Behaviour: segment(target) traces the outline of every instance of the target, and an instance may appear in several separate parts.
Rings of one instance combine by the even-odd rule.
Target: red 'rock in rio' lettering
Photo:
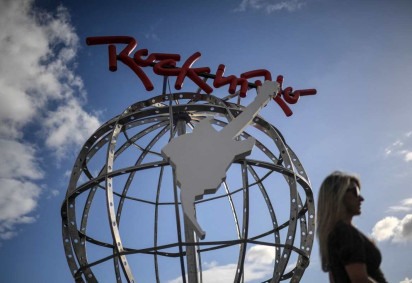
[[[244,98],[248,89],[248,82],[245,78],[240,78],[240,79],[233,75],[231,75],[227,77],[223,77],[223,76],[225,69],[225,65],[221,64],[220,64],[216,73],[216,76],[213,83],[214,87],[218,88],[224,85],[229,84],[229,93],[234,94],[236,90],[236,86],[239,85],[241,86],[240,93],[239,95]]]
[[[197,68],[191,68],[194,62],[199,59],[201,55],[198,51],[188,58],[181,68],[175,67],[177,68],[165,68],[168,64],[172,63],[171,60],[164,60],[159,62],[154,65],[153,69],[156,74],[160,75],[173,76],[177,76],[175,84],[175,89],[180,90],[183,84],[185,76],[187,76],[203,90],[209,94],[214,90],[202,80],[199,75],[202,74],[209,74],[211,70],[207,67]]]
[[[131,37],[127,36],[107,36],[103,37],[88,37],[85,42],[89,45],[111,44],[109,46],[109,68],[112,72],[117,70],[117,64],[116,60],[120,60],[122,62],[134,71],[134,73],[138,76],[145,86],[146,90],[150,91],[154,89],[153,85],[150,80],[140,67],[139,67],[129,55],[134,49],[138,45],[135,39]],[[116,43],[122,43],[128,45],[123,49],[119,55],[116,55],[116,48],[113,44]]]
[[[147,91],[153,90],[154,88],[152,83],[141,67],[151,66],[155,75],[176,76],[175,89],[180,90],[186,77],[190,79],[204,91],[208,94],[212,93],[213,89],[205,82],[204,78],[214,78],[213,87],[218,88],[224,85],[229,85],[229,93],[234,94],[238,85],[240,86],[239,97],[245,97],[249,88],[256,88],[262,85],[261,81],[257,80],[253,83],[248,82],[249,78],[264,77],[265,82],[267,80],[271,81],[272,77],[270,72],[264,69],[250,71],[241,74],[240,78],[233,75],[224,78],[225,65],[220,64],[216,72],[216,75],[210,74],[210,68],[204,67],[192,68],[192,65],[201,57],[201,53],[197,52],[192,55],[183,63],[182,67],[177,67],[175,63],[180,61],[180,54],[155,53],[149,54],[148,49],[141,49],[136,51],[133,58],[129,56],[136,47],[138,42],[132,37],[126,36],[105,36],[101,37],[88,37],[85,42],[89,45],[95,45],[108,44],[109,60],[109,71],[117,71],[117,59],[128,66],[138,77],[142,82]],[[276,103],[281,107],[286,116],[291,116],[293,113],[286,103],[295,104],[299,100],[300,96],[313,95],[317,93],[316,89],[306,89],[293,91],[293,87],[288,87],[282,90],[283,76],[279,75],[276,80],[280,86],[280,90],[273,98]],[[127,44],[125,48],[118,54],[114,44]],[[146,55],[146,59],[142,58]]]

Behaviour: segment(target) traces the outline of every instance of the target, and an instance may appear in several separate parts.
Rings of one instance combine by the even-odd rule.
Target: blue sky
[[[261,115],[278,128],[301,161],[310,179],[315,197],[325,175],[337,169],[360,174],[364,198],[363,214],[354,221],[360,230],[374,238],[383,255],[382,269],[390,282],[412,282],[410,255],[412,248],[412,113],[410,109],[412,105],[412,2],[404,0],[384,1],[290,0],[280,1],[258,0],[228,1],[119,1],[115,4],[111,1],[14,1],[0,0],[0,151],[3,161],[0,165],[0,263],[2,267],[0,282],[72,282],[62,246],[60,208],[64,197],[72,167],[79,150],[88,137],[104,122],[123,111],[130,104],[161,93],[161,83],[156,81],[154,92],[146,92],[137,78],[126,66],[120,65],[116,73],[108,72],[107,49],[103,46],[87,46],[84,39],[89,36],[128,35],[137,39],[139,48],[146,48],[152,52],[181,54],[184,59],[198,51],[202,53],[198,66],[208,66],[215,71],[219,64],[225,64],[227,74],[237,75],[255,69],[267,69],[275,76],[282,73],[286,84],[297,88],[317,88],[317,96],[305,97],[291,107],[294,114],[287,118],[275,104],[265,108]],[[320,268],[317,247],[315,243],[310,264],[301,282],[326,282],[327,278]],[[210,270],[221,271],[225,268],[217,262],[210,264]],[[214,92],[216,96],[225,95],[223,88]],[[268,260],[257,251],[262,261]]]

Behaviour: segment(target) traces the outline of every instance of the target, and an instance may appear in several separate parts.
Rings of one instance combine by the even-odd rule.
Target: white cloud
[[[12,237],[16,234],[15,229],[15,224],[25,224],[34,222],[36,218],[27,215],[36,208],[38,199],[41,193],[41,188],[32,182],[14,180],[12,179],[0,178],[0,239],[8,239]]]
[[[399,156],[406,162],[411,162],[412,160],[412,132],[406,132],[402,137],[394,142],[389,146],[385,148],[385,156]]]
[[[405,279],[399,282],[400,283],[412,283],[412,279],[409,279],[407,276]]]
[[[0,178],[19,178],[40,179],[43,177],[44,173],[39,169],[39,165],[35,158],[36,150],[32,145],[26,144],[21,143],[15,140],[11,140],[5,139],[0,138],[0,149],[2,158],[2,162],[0,162]]]
[[[407,242],[412,241],[412,214],[408,214],[402,219],[394,217],[387,217],[377,222],[373,228],[372,232],[372,236],[378,241],[382,241],[389,240],[393,242]]]
[[[391,212],[407,212],[412,211],[412,198],[409,198],[404,200],[398,205],[389,207],[388,211]]]
[[[240,4],[235,10],[235,12],[242,12],[248,10],[249,8],[255,10],[260,10],[264,11],[269,14],[276,11],[285,10],[292,12],[302,8],[307,2],[307,0],[285,0],[281,1],[277,0],[243,0]]]
[[[155,41],[159,41],[160,39],[156,31],[162,26],[163,22],[161,19],[159,20],[157,20],[157,22],[149,26],[147,31],[144,36],[145,36],[146,39],[154,40]]]
[[[59,196],[60,192],[57,190],[52,190],[48,192],[47,200],[48,199],[49,199]]]
[[[244,270],[245,282],[250,282],[256,280],[269,278],[273,272],[273,265],[276,254],[276,251],[274,247],[256,245],[248,249],[245,261]],[[215,261],[210,263],[206,263],[202,275],[204,282],[224,283],[233,281],[236,272],[237,264],[231,263],[232,264],[220,265]],[[172,283],[179,283],[183,282],[180,277],[167,282]]]
[[[395,217],[385,217],[385,218],[376,223],[372,231],[372,236],[378,241],[384,241],[389,239],[393,237],[395,232],[396,227],[399,225],[399,219]]]
[[[412,151],[407,152],[409,151],[405,152],[404,155],[404,160],[407,162],[412,161]]]
[[[404,206],[391,206],[390,208],[389,206],[388,212],[405,212],[412,211],[412,207]]]
[[[54,149],[58,158],[62,158],[70,149],[74,145],[82,144],[87,136],[97,129],[100,124],[99,120],[94,116],[89,114],[82,109],[78,101],[74,99],[72,99],[65,104],[59,107],[56,111],[50,112],[44,124],[45,130],[47,132],[46,145],[51,148]]]
[[[412,207],[412,198],[407,198],[409,199],[406,199],[401,202],[401,204],[405,206],[409,206]]]
[[[34,0],[22,0],[8,1],[0,0],[0,48],[1,52],[0,61],[0,153],[2,160],[0,167],[0,239],[8,239],[16,235],[16,225],[35,221],[34,217],[30,216],[38,205],[38,200],[43,188],[35,184],[44,177],[45,173],[41,168],[43,159],[39,158],[46,149],[54,153],[61,158],[70,146],[82,144],[87,137],[99,124],[98,119],[84,110],[81,105],[85,102],[85,93],[82,80],[75,73],[72,66],[78,49],[79,40],[71,23],[66,9],[60,6],[54,14],[43,12],[33,6]],[[33,144],[35,139],[39,141],[38,145]]]
[[[267,246],[259,245],[257,245],[250,248],[247,253],[246,262],[252,264],[254,264],[271,265],[276,255],[276,251],[275,248]]]

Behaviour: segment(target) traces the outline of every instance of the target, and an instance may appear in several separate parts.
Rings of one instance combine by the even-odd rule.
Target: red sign
[[[117,71],[117,61],[120,61],[129,67],[139,78],[142,82],[146,90],[150,91],[154,89],[153,84],[142,68],[150,66],[153,68],[153,72],[158,75],[176,77],[175,86],[176,91],[181,89],[185,78],[188,78],[208,94],[213,93],[213,88],[205,82],[204,78],[213,78],[213,87],[218,88],[228,84],[229,93],[234,94],[238,86],[240,87],[239,92],[239,97],[245,97],[248,89],[262,85],[262,80],[255,80],[252,84],[247,79],[262,77],[266,80],[272,80],[271,73],[264,69],[254,70],[240,74],[240,78],[233,75],[224,77],[225,65],[220,64],[215,75],[210,73],[210,67],[192,67],[195,62],[201,57],[201,53],[197,52],[186,59],[181,67],[177,67],[177,62],[180,62],[181,58],[180,54],[157,53],[149,53],[147,49],[138,49],[131,58],[130,55],[137,45],[137,41],[133,37],[125,36],[105,36],[103,37],[88,37],[86,40],[87,45],[94,45],[109,44],[108,48],[109,52],[109,67],[110,71]],[[279,105],[287,116],[291,116],[293,113],[286,103],[295,104],[301,96],[316,94],[316,89],[293,90],[292,86],[282,90],[283,76],[278,76],[277,81],[280,85],[280,90],[273,98]],[[127,44],[125,48],[118,54],[115,44]]]

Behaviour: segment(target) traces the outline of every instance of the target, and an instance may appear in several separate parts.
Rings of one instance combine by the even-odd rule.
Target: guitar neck
[[[256,97],[252,103],[247,106],[243,112],[224,127],[221,131],[221,133],[234,138],[238,136],[244,129],[253,120],[255,116],[257,116],[261,109],[270,101],[274,94],[269,87],[264,89],[260,88]]]

